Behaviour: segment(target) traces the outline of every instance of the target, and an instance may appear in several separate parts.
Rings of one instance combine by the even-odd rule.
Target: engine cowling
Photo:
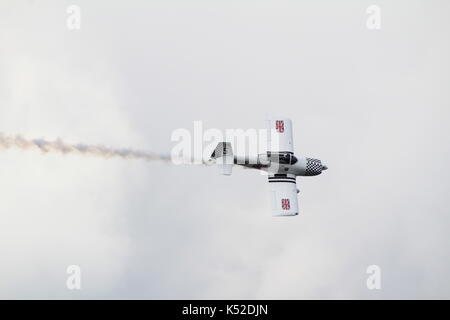
[[[304,175],[307,176],[315,176],[321,174],[322,171],[327,169],[327,167],[321,163],[321,160],[312,158],[306,158],[306,167]]]
[[[294,174],[298,176],[314,176],[318,175],[322,173],[322,171],[326,170],[327,168],[328,167],[323,164],[322,164],[321,160],[312,158],[300,157],[299,157],[297,162],[290,168],[289,169],[287,173],[291,173]]]

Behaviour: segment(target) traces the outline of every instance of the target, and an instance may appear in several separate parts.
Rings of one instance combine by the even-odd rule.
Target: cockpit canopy
[[[268,158],[273,161],[277,162],[281,164],[287,164],[291,165],[295,164],[298,160],[292,153],[284,152],[272,152],[268,151],[267,154]]]

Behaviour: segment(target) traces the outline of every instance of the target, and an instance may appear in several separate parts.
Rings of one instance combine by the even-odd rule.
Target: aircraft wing
[[[294,153],[293,144],[292,123],[290,119],[281,117],[278,118],[274,117],[266,120],[266,124],[268,140],[268,151],[275,152],[287,152]]]
[[[270,192],[272,213],[273,216],[293,216],[298,215],[299,211],[298,205],[298,201],[296,183],[296,179],[294,175],[288,174],[271,174],[268,178]]]

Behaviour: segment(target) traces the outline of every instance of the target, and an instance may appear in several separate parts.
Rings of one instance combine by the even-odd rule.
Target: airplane
[[[297,195],[299,192],[296,185],[296,176],[315,176],[320,175],[323,171],[328,169],[326,165],[322,164],[321,160],[307,157],[295,157],[293,147],[292,122],[289,118],[279,118],[270,118],[266,120],[266,125],[268,132],[268,151],[253,157],[249,156],[237,156],[233,154],[233,150],[230,142],[220,142],[211,155],[210,161],[216,162],[224,175],[231,175],[233,165],[238,165],[248,168],[266,171],[268,175],[268,180],[270,189],[271,211],[273,216],[295,216],[299,214],[298,200]]]

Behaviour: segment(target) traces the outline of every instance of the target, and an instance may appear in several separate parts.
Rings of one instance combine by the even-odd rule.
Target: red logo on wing
[[[288,199],[281,199],[281,203],[283,211],[284,210],[289,210],[290,208],[290,200]]]
[[[284,121],[282,120],[276,120],[276,128],[277,132],[282,133],[284,132]]]

